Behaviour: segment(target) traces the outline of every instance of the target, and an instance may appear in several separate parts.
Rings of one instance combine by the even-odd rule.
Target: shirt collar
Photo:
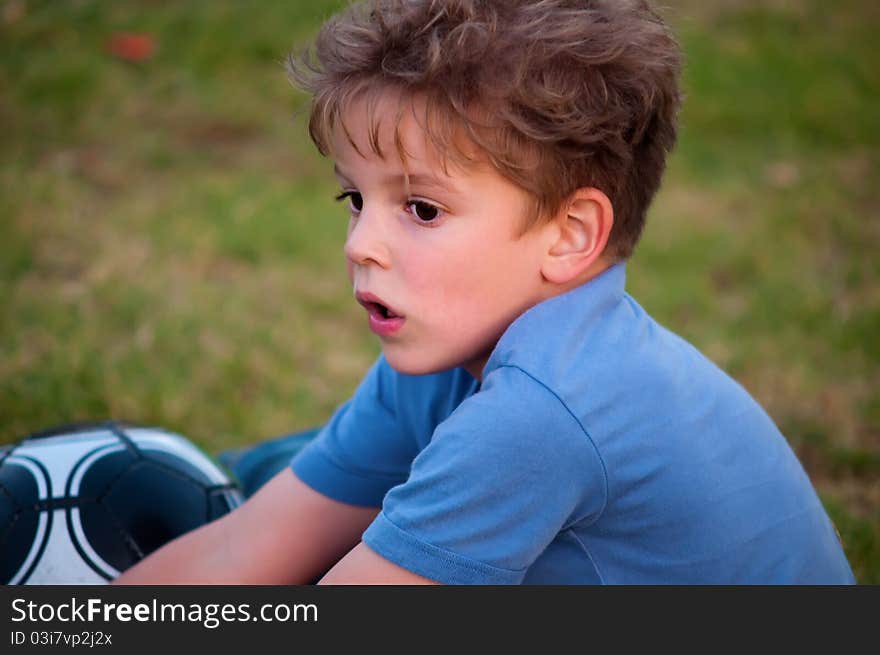
[[[504,362],[511,351],[525,342],[527,346],[535,340],[555,339],[572,330],[579,330],[585,321],[592,321],[608,311],[621,300],[625,293],[626,271],[626,262],[620,262],[609,267],[590,280],[564,293],[541,302],[524,312],[503,333],[484,368],[483,376]]]

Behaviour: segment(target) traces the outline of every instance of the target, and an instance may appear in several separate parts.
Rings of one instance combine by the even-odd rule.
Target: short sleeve
[[[446,584],[515,584],[521,582],[528,568],[558,535],[576,522],[598,516],[604,507],[607,489],[603,464],[588,434],[556,394],[517,367],[505,366],[493,370],[486,378],[481,391],[464,400],[448,418],[437,426],[430,443],[414,460],[409,479],[387,492],[381,512],[363,535],[364,542],[383,557],[415,573]]]
[[[417,443],[407,433],[407,428],[398,418],[396,408],[396,374],[381,355],[369,371],[351,399],[340,407],[311,443],[296,455],[291,463],[294,473],[305,483],[320,493],[336,500],[355,505],[380,507],[387,491],[407,479],[412,461],[418,451]]]

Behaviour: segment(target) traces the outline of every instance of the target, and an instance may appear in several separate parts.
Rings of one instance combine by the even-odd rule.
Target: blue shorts
[[[296,454],[318,434],[320,427],[305,431],[281,436],[250,447],[222,452],[217,457],[221,464],[228,468],[238,480],[246,497],[250,496],[277,473],[289,465],[292,458]]]

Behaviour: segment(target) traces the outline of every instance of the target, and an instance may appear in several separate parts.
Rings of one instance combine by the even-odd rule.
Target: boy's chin
[[[387,362],[396,372],[407,375],[425,375],[447,371],[460,365],[456,363],[446,363],[428,358],[422,358],[412,357],[395,351],[391,348],[383,348],[383,353]]]
[[[445,372],[457,368],[463,368],[474,375],[473,370],[481,371],[488,358],[488,352],[483,356],[463,361],[453,358],[442,358],[433,353],[433,357],[424,355],[414,356],[410,353],[404,353],[388,347],[383,347],[383,353],[387,362],[396,372],[407,375],[426,375]]]

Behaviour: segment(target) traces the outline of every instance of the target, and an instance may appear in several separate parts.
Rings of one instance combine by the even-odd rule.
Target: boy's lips
[[[357,292],[355,295],[357,301],[367,310],[370,329],[379,336],[390,336],[399,331],[405,321],[405,317],[399,313],[377,296],[368,292]]]

